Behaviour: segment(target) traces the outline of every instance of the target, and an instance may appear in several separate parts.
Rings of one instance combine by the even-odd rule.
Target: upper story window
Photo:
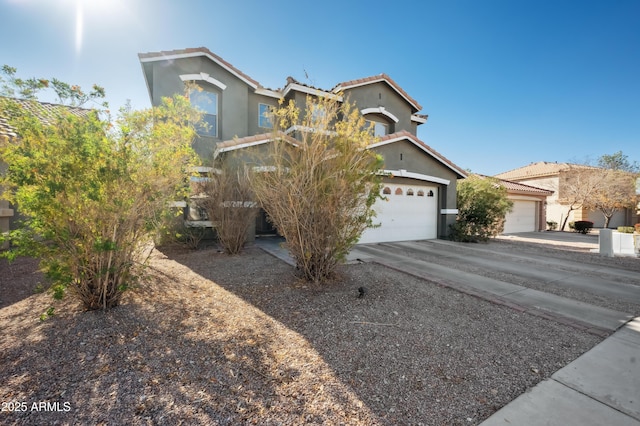
[[[383,136],[387,134],[388,134],[388,125],[384,123],[379,122],[370,120],[366,120],[366,124],[365,124],[367,128],[371,128],[372,126],[373,130],[374,136]]]
[[[203,136],[218,137],[218,94],[210,91],[194,89],[190,91],[189,95],[192,106],[203,113],[202,119],[202,123],[207,125],[198,126],[197,133]]]
[[[262,128],[273,128],[273,125],[271,121],[270,116],[271,106],[269,105],[260,103],[258,107],[259,107],[258,125]]]
[[[308,106],[310,110],[312,124],[315,125],[319,124],[323,122],[325,118],[327,113],[323,105],[317,103],[313,103]]]

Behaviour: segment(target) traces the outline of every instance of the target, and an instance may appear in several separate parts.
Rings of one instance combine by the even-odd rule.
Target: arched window
[[[389,187],[385,187],[383,190],[383,195],[390,195],[391,193],[391,189]]]
[[[431,190],[430,189],[427,195],[428,197],[432,197],[434,196],[434,192]]]
[[[401,188],[397,188],[395,191],[395,195],[403,195],[403,192]]]
[[[405,195],[410,196],[414,196],[414,190],[412,189],[408,189],[407,192],[407,194]]]
[[[424,196],[424,191],[422,190],[418,190],[417,195],[417,196],[422,197]]]

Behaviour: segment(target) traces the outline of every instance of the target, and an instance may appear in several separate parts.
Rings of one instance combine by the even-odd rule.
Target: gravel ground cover
[[[72,301],[53,302],[49,294],[31,294],[41,278],[30,260],[22,259],[11,265],[0,263],[0,396],[2,424],[325,424],[370,425],[378,424],[475,425],[525,391],[597,344],[600,338],[548,320],[521,313],[373,264],[345,265],[334,283],[319,287],[298,281],[291,267],[252,246],[239,256],[229,257],[213,249],[156,251],[151,262],[152,276],[148,283],[126,295],[122,305],[108,312],[84,312]],[[38,316],[54,305],[56,314],[42,322]],[[368,288],[364,297],[358,297],[360,285]]]

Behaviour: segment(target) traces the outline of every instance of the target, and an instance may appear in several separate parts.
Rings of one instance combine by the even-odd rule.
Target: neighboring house
[[[507,190],[507,196],[513,203],[512,211],[506,214],[503,234],[508,234],[526,232],[544,231],[546,228],[546,218],[547,198],[553,195],[553,191],[503,179],[499,179],[500,184]]]
[[[588,220],[594,222],[594,227],[599,228],[604,227],[604,218],[601,212],[588,210],[580,208],[569,213],[569,207],[564,200],[563,189],[572,171],[581,168],[590,168],[590,166],[578,165],[568,163],[546,162],[536,162],[529,165],[499,174],[494,177],[553,191],[553,193],[547,197],[546,220],[557,222],[559,228],[568,214],[570,216],[567,222],[582,220]],[[625,209],[616,213],[611,219],[608,227],[613,228],[633,223],[637,219],[631,209]]]
[[[279,99],[294,100],[299,108],[304,109],[307,96],[332,97],[341,101],[343,95],[356,104],[379,139],[369,147],[384,157],[384,170],[391,176],[384,178],[383,195],[389,200],[376,202],[377,217],[373,220],[382,225],[377,228],[367,229],[360,242],[376,242],[445,237],[456,216],[456,180],[467,176],[463,170],[417,138],[417,127],[427,122],[427,116],[419,113],[422,107],[388,76],[384,74],[340,83],[330,90],[317,89],[288,77],[285,88],[274,90],[266,88],[206,48],[192,48],[180,50],[138,54],[152,103],[157,106],[163,97],[185,92],[186,83],[197,84],[203,91],[193,91],[190,96],[193,103],[204,111],[204,119],[208,124],[208,129],[202,129],[194,147],[205,163],[212,161],[214,152],[220,153],[238,150],[252,146],[265,145],[271,142],[271,124],[264,114],[272,107],[277,107]],[[263,214],[259,218],[255,230],[258,234],[267,229]],[[295,129],[288,129],[287,134],[295,138]]]
[[[85,116],[92,111],[87,109],[43,102],[32,100],[28,100],[0,97],[0,102],[7,100],[18,103],[21,107],[31,112],[45,124],[52,122],[60,108],[79,116]],[[19,216],[12,205],[5,200],[0,200],[0,233],[7,232],[14,228],[13,223]],[[6,117],[0,116],[0,139],[8,138],[10,140],[19,136],[14,128],[9,123]],[[0,157],[0,173],[5,173],[8,166]],[[0,195],[3,189],[0,186]],[[0,113],[3,111],[0,107]]]

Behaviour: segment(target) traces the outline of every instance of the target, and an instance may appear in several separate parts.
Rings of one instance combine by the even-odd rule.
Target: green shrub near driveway
[[[621,233],[630,233],[630,234],[634,233],[634,227],[630,226],[621,226],[617,228],[617,231]]]
[[[593,222],[589,221],[576,221],[575,220],[573,229],[577,232],[579,232],[583,234],[586,234],[590,232],[590,231],[593,227]]]

